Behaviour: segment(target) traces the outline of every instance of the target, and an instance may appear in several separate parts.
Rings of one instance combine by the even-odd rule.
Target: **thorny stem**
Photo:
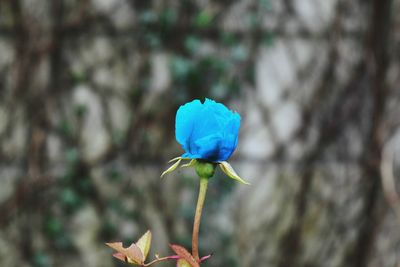
[[[208,183],[208,178],[200,178],[200,185],[198,198],[197,203],[195,216],[194,221],[192,237],[192,254],[196,261],[199,261],[198,240],[202,210],[204,205]]]

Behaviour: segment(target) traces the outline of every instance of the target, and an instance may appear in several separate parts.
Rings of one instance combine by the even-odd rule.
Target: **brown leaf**
[[[199,263],[195,260],[191,254],[183,247],[178,245],[171,244],[170,246],[175,253],[179,256],[184,259],[193,267],[200,267]]]
[[[135,264],[142,265],[144,261],[144,257],[139,247],[134,244],[131,244],[128,248],[124,248],[122,242],[116,242],[112,243],[107,243],[105,244],[118,252],[113,255],[116,258],[126,262]]]

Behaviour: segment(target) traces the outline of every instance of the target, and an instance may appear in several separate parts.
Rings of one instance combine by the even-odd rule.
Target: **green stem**
[[[200,226],[201,217],[207,190],[208,182],[208,178],[200,178],[200,185],[198,198],[197,203],[195,216],[194,221],[192,239],[192,254],[196,261],[199,261],[198,240],[198,238]]]

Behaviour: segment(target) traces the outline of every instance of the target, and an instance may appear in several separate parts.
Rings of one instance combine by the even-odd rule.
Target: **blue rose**
[[[226,161],[234,151],[237,146],[238,140],[238,136],[240,125],[240,114],[233,112],[223,105],[207,98],[203,104],[199,100],[195,100],[184,105],[179,108],[176,115],[176,122],[175,131],[177,140],[182,146],[185,152],[182,156],[183,158],[200,159],[212,162],[219,162]]]
[[[177,141],[181,144],[185,152],[182,156],[174,158],[168,162],[173,164],[161,174],[161,177],[173,171],[180,166],[181,162],[189,160],[189,162],[180,167],[195,167],[198,175],[203,178],[209,178],[213,176],[216,166],[219,166],[224,173],[229,177],[244,184],[250,184],[239,176],[228,162],[226,161],[231,155],[237,147],[240,124],[240,115],[230,110],[222,104],[206,98],[203,104],[199,100],[195,100],[180,107],[177,112],[176,119],[175,132]]]

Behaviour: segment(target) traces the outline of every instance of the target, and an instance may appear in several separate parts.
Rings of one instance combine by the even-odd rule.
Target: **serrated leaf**
[[[161,174],[161,178],[166,174],[171,172],[175,170],[179,165],[182,160],[182,158],[179,158],[176,162],[165,171]]]
[[[177,265],[175,266],[180,267],[192,267],[192,265],[191,265],[184,259],[180,259],[177,261]]]
[[[140,265],[142,265],[144,261],[144,257],[143,254],[138,246],[134,244],[131,244],[128,248],[124,248],[122,242],[116,242],[112,243],[107,243],[105,244],[118,252],[118,253],[113,254],[114,257],[122,261],[129,263]]]
[[[151,231],[148,230],[136,243],[136,245],[141,251],[143,255],[143,261],[145,261],[150,249],[151,245],[152,234]]]
[[[191,254],[183,247],[179,245],[177,245],[171,244],[170,246],[173,251],[179,256],[185,260],[191,265],[189,266],[196,267],[200,267],[199,263],[195,260]]]
[[[224,161],[220,162],[219,161],[219,165],[221,169],[227,176],[244,184],[249,185],[251,184],[249,183],[244,180],[239,176],[228,162]]]
[[[187,167],[191,167],[194,166],[197,162],[198,161],[194,159],[193,158],[190,162],[182,165],[181,168]]]

